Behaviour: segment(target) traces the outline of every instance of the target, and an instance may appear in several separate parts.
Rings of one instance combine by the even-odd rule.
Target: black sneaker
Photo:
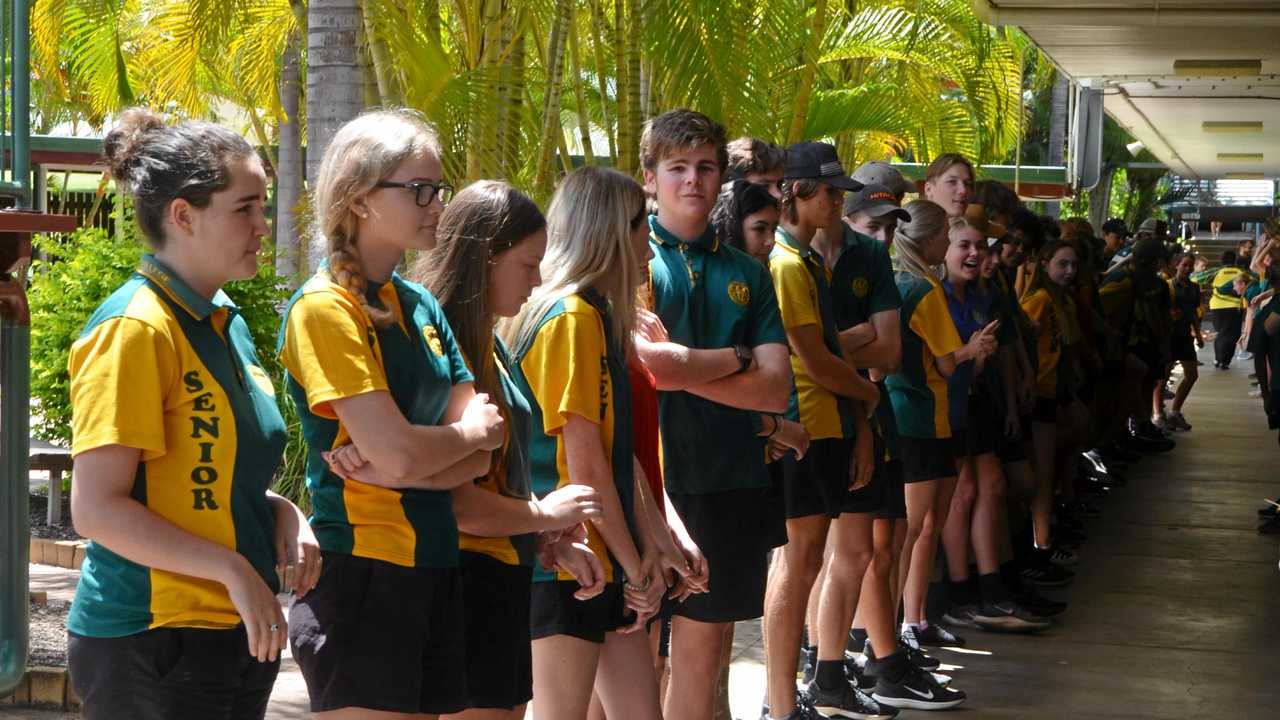
[[[1050,562],[1061,567],[1071,567],[1077,565],[1079,560],[1078,556],[1075,552],[1055,543],[1050,549],[1049,558]]]
[[[943,687],[937,683],[929,673],[913,669],[905,674],[897,683],[892,683],[886,678],[881,677],[872,696],[880,704],[903,709],[932,710],[942,710],[955,707],[964,702],[966,696],[963,692]]]
[[[1022,570],[1021,574],[1024,581],[1040,587],[1064,587],[1074,579],[1074,573],[1047,561],[1040,561]]]
[[[1015,602],[1035,615],[1047,618],[1056,616],[1066,611],[1068,603],[1053,600],[1041,596],[1030,584],[1023,584],[1022,588],[1014,594]]]
[[[1257,527],[1257,532],[1266,535],[1271,535],[1280,534],[1280,515],[1274,515],[1267,518],[1262,518]]]
[[[975,616],[976,622],[983,628],[989,630],[1020,633],[1035,632],[1047,629],[1051,626],[1051,622],[1045,618],[1037,616],[1033,614],[1011,601],[996,603],[983,603]]]
[[[802,646],[800,655],[801,659],[802,678],[802,682],[806,685],[814,681],[817,661],[816,646]]]
[[[865,629],[857,628],[850,628],[846,650],[853,652],[860,652],[866,643],[869,635]]]
[[[961,647],[965,646],[965,640],[935,623],[931,623],[917,633],[917,640],[921,645],[934,647],[953,646]]]
[[[899,639],[912,665],[922,670],[930,672],[938,669],[941,664],[937,659],[928,655],[922,650],[917,633],[912,628],[902,629]],[[869,659],[875,656],[868,654]]]
[[[942,617],[942,622],[953,627],[958,627],[974,629],[979,629],[978,623],[973,619],[978,609],[976,604],[969,603],[962,605],[954,605],[945,612]],[[929,629],[932,630],[935,625],[930,625]]]
[[[795,703],[795,707],[791,713],[787,716],[786,720],[826,720],[826,718],[817,711],[808,700],[807,694],[797,689],[797,693]],[[766,702],[762,703],[761,720],[770,720],[769,706]]]
[[[899,714],[896,708],[879,703],[870,696],[855,687],[850,682],[840,684],[839,688],[832,690],[826,690],[811,682],[805,689],[806,699],[818,713],[829,718],[851,718],[857,720],[879,720],[893,718]]]

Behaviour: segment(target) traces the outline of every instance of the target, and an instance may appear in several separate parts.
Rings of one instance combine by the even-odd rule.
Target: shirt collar
[[[203,297],[193,289],[170,268],[152,254],[148,253],[141,258],[137,272],[151,281],[176,303],[197,320],[202,321],[208,318],[212,313],[221,308],[235,309],[235,305],[220,288],[211,301]]]
[[[659,223],[656,214],[648,216],[652,236],[663,245],[676,248],[682,244],[692,248],[696,248],[712,253],[717,251],[720,243],[715,228],[709,223],[701,236],[690,242],[684,241],[677,237]]]
[[[787,231],[780,225],[778,225],[775,234],[775,247],[793,253],[802,259],[807,260],[812,259],[819,263],[822,263],[822,258],[820,254],[810,246],[803,246]]]

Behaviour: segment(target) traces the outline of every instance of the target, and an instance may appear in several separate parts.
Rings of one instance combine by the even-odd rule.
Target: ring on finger
[[[272,623],[269,628],[271,632],[276,633],[274,632],[279,632],[281,626],[277,623]]]

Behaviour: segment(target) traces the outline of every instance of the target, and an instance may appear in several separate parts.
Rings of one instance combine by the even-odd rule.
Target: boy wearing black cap
[[[782,215],[769,265],[790,347],[794,385],[788,414],[806,427],[812,440],[808,451],[801,459],[790,455],[781,460],[789,540],[771,569],[766,597],[766,658],[770,718],[811,718],[807,703],[795,706],[795,672],[807,601],[822,564],[829,527],[833,546],[827,573],[855,579],[841,584],[843,592],[837,597],[824,586],[820,593],[818,633],[823,642],[818,647],[817,677],[805,690],[808,701],[821,713],[861,717],[894,716],[848,681],[844,667],[844,647],[857,596],[870,559],[872,519],[882,503],[882,489],[872,482],[875,467],[874,444],[867,411],[879,402],[879,389],[857,373],[840,342],[831,295],[831,270],[812,244],[816,232],[838,220],[844,191],[863,188],[845,174],[832,145],[808,142],[789,146],[782,188]],[[893,644],[892,628],[885,622],[876,643]],[[884,607],[876,614],[888,616],[887,582],[877,598]]]
[[[887,186],[876,184],[867,184],[861,190],[848,193],[845,198],[843,209],[844,223],[854,231],[862,235],[878,241],[887,247],[892,244],[892,239],[898,220],[909,221],[911,216],[900,207],[900,202],[897,197]],[[889,274],[890,285],[892,285],[892,273]]]
[[[721,241],[708,221],[727,161],[723,127],[695,110],[674,110],[649,120],[641,140],[641,160],[646,191],[656,198],[657,214],[650,217],[650,288],[653,310],[666,328],[667,342],[637,341],[637,353],[657,378],[665,489],[672,509],[678,513],[713,579],[707,592],[674,604],[670,648],[671,675],[663,716],[675,720],[711,720],[725,634],[735,621],[761,617],[769,550],[787,540],[764,461],[766,437],[776,432],[778,414],[785,411],[791,379],[786,342],[770,277],[755,259]],[[700,557],[690,557],[691,564],[703,564]]]

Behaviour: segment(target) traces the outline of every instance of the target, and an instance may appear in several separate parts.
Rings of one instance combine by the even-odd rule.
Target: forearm
[[[883,369],[890,375],[900,366],[901,352],[900,345],[885,337],[877,337],[875,340],[856,350],[851,351],[846,348],[850,358],[857,367]]]
[[[659,390],[683,390],[717,380],[736,373],[741,367],[733,348],[696,349],[669,342],[649,342],[637,338],[636,347],[638,355],[655,377]]]
[[[844,351],[852,356],[857,352],[875,341],[877,337],[874,326],[869,322],[865,322],[853,326],[839,332],[839,341]]]
[[[236,572],[253,570],[247,559],[232,549],[194,534],[180,527],[128,496],[95,497],[90,500],[79,500],[73,486],[72,511],[77,532],[134,563],[150,568],[213,581],[227,585]]]
[[[488,491],[472,483],[465,483],[452,491],[453,506],[459,530],[468,534],[487,537],[504,537],[545,531],[551,528],[548,519],[536,500],[523,500]]]
[[[779,373],[771,373],[761,368],[753,367],[745,372],[729,376],[707,383],[687,388],[685,391],[711,401],[738,409],[768,413],[781,413],[786,411],[790,393],[790,383],[786,377]]]
[[[643,527],[645,531],[639,539],[642,550],[651,547],[655,544],[670,544],[671,540],[670,530],[657,505],[651,494],[647,477],[638,461],[636,461],[633,477],[634,487],[633,510],[636,518],[642,518],[644,522],[636,524]]]
[[[602,518],[598,521],[591,521],[608,549],[617,559],[627,579],[640,577],[641,562],[639,552],[626,523],[623,507],[607,467],[602,467],[599,472],[593,472],[586,476],[572,479],[573,481],[592,487],[600,494],[603,507]],[[638,527],[643,528],[642,523],[637,523]]]
[[[870,403],[877,402],[879,398],[879,391],[873,383],[859,375],[852,365],[827,352],[814,352],[811,357],[801,356],[801,362],[807,374],[819,385],[833,393],[855,400]]]

